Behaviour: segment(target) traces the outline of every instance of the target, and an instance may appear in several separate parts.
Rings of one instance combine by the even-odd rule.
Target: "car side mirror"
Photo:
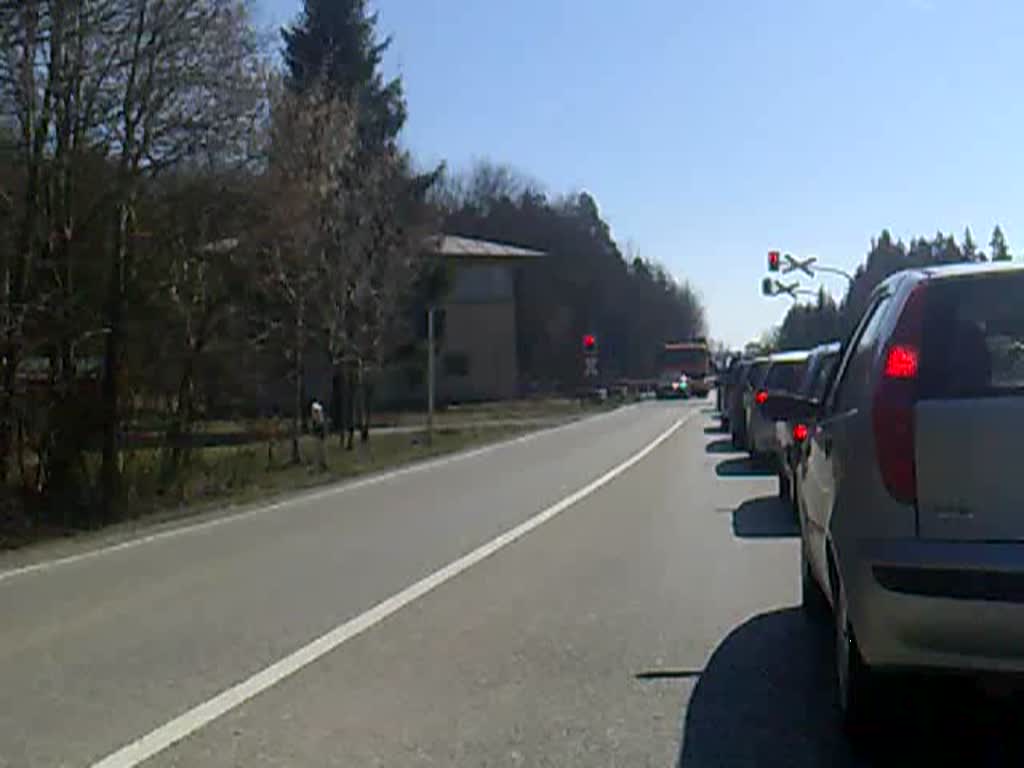
[[[771,420],[780,421],[796,421],[812,419],[817,415],[820,405],[818,400],[797,395],[769,393],[767,399],[760,407],[764,416]]]

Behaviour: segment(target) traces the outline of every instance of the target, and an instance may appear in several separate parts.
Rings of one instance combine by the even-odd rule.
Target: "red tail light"
[[[759,405],[763,405],[767,402],[768,398],[768,393],[764,391],[758,391],[755,395],[755,402]]]
[[[793,437],[796,442],[801,443],[807,440],[809,433],[807,425],[798,422],[793,429]]]
[[[914,288],[903,309],[895,330],[886,350],[884,368],[874,397],[873,420],[876,454],[882,480],[892,497],[904,503],[914,503],[916,499],[916,478],[914,406],[917,401],[919,368],[925,305],[925,285],[921,284]]]
[[[890,347],[887,354],[883,375],[887,378],[904,379],[912,379],[917,376],[919,361],[919,354],[917,348],[907,345],[896,344]]]

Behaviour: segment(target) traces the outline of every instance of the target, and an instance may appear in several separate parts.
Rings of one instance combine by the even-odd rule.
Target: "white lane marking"
[[[536,438],[579,425],[592,423],[635,408],[637,403],[605,413],[574,420],[564,424],[466,451],[423,461],[401,468],[369,476],[360,480],[344,481],[322,490],[307,493],[267,505],[263,505],[209,520],[180,526],[90,550],[6,570],[0,572],[0,583],[10,579],[110,554],[243,520],[255,515],[271,512],[290,506],[312,502],[407,475],[439,468],[457,462],[477,457],[499,449],[523,443]]]
[[[588,484],[522,523],[390,597],[358,616],[342,624],[285,657],[93,764],[91,768],[133,768],[307,666],[488,557],[521,538],[596,491],[641,461],[699,412],[695,410],[676,422],[641,450]]]

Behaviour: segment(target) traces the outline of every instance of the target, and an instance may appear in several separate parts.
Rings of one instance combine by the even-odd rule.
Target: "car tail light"
[[[881,477],[892,498],[905,503],[914,503],[916,499],[916,480],[914,408],[918,394],[918,378],[925,306],[925,284],[921,283],[913,289],[902,311],[896,327],[886,349],[883,370],[874,398],[873,409],[873,420],[876,454]]]
[[[768,398],[768,393],[764,390],[756,392],[755,397],[755,402],[759,405],[763,405],[767,402]]]
[[[913,379],[917,376],[919,361],[919,353],[917,348],[907,345],[896,344],[890,347],[887,353],[883,375],[888,378],[899,379]]]
[[[801,443],[807,440],[809,433],[807,425],[798,422],[793,429],[793,437],[796,442]]]

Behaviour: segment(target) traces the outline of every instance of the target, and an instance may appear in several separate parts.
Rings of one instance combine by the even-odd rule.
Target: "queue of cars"
[[[800,385],[773,388],[772,368],[795,363],[796,355],[738,362],[724,378],[724,420],[737,443],[773,462],[780,473],[780,490],[792,496],[801,527],[802,604],[810,616],[832,619],[837,679],[843,722],[854,735],[873,720],[891,672],[946,671],[974,675],[1024,672],[1024,492],[1013,471],[1024,426],[1024,266],[975,264],[911,270],[893,275],[876,289],[855,329],[842,345],[832,344],[803,353]],[[760,424],[774,423],[774,441]]]

